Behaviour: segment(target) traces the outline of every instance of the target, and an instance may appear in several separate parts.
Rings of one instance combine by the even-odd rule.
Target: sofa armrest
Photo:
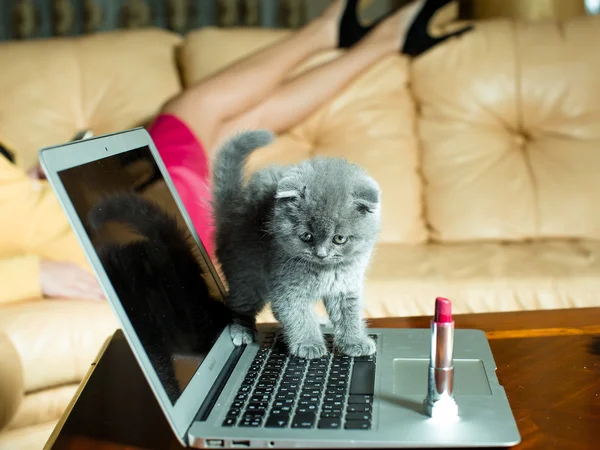
[[[14,416],[20,405],[24,395],[24,381],[21,361],[17,351],[10,340],[7,335],[0,331],[0,431],[6,426]]]

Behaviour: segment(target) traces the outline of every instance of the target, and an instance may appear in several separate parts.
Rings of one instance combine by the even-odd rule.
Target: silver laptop
[[[150,137],[143,128],[40,150],[41,163],[99,280],[141,368],[174,433],[183,445],[199,448],[266,447],[278,448],[301,447],[492,447],[515,445],[520,438],[506,395],[495,374],[495,364],[485,333],[475,330],[457,330],[455,336],[455,396],[459,409],[459,422],[441,425],[424,414],[423,401],[426,395],[430,336],[428,329],[371,329],[370,333],[377,341],[377,353],[370,357],[352,358],[335,352],[331,347],[331,329],[322,327],[331,352],[325,357],[317,360],[305,360],[289,356],[276,325],[261,328],[255,343],[240,347],[232,345],[226,322],[218,327],[198,329],[193,302],[184,302],[186,286],[170,286],[163,273],[176,271],[179,263],[168,252],[156,258],[152,249],[160,247],[150,236],[132,237],[131,231],[117,224],[97,229],[90,225],[90,213],[115,195],[138,196],[171,215],[190,236],[189,245],[195,257],[197,275],[204,283],[204,298],[196,298],[196,302],[223,301],[226,291],[217,272],[199,239]],[[122,245],[123,253],[116,255],[120,271],[100,256],[104,246]],[[153,270],[152,286],[139,286],[139,270]],[[144,241],[139,254],[131,254],[129,243]]]

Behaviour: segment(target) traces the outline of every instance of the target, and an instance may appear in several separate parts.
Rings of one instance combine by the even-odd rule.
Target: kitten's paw
[[[289,353],[300,358],[313,359],[322,357],[328,352],[323,342],[316,342],[314,343],[298,344],[289,346]]]
[[[358,356],[366,356],[373,355],[376,351],[376,342],[371,338],[367,336],[361,339],[352,338],[354,339],[340,339],[335,342],[335,345],[340,352],[346,355],[355,357]]]
[[[232,324],[230,327],[230,334],[232,341],[235,346],[240,346],[244,344],[251,344],[254,340],[254,336],[252,331],[248,328],[238,324]]]

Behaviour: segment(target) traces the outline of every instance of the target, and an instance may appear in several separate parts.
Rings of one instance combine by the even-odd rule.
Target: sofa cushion
[[[468,241],[479,239],[523,240],[529,238],[600,238],[600,215],[598,206],[600,151],[600,54],[596,44],[600,39],[600,17],[582,17],[563,23],[517,24],[504,20],[477,23],[475,31],[431,50],[413,63],[411,78],[420,113],[418,129],[422,142],[426,213],[434,239],[442,241]]]
[[[273,145],[259,150],[253,154],[249,162],[249,172],[273,163],[295,163],[316,155],[344,157],[364,167],[379,183],[382,189],[382,230],[379,242],[422,243],[427,239],[427,232],[422,218],[421,183],[418,171],[417,145],[414,127],[414,104],[408,88],[407,60],[399,56],[393,56],[382,60],[357,79],[337,96],[292,130],[280,136]],[[285,36],[285,32],[270,30],[228,30],[202,29],[188,35],[181,51],[183,79],[189,85],[213,73],[229,63]],[[299,66],[290,76],[296,76],[341,54],[333,51],[320,53]]]
[[[34,450],[43,449],[45,445],[48,441],[53,431],[57,425],[57,420],[49,422],[35,425],[29,427],[0,432],[0,450]]]
[[[5,430],[10,430],[24,428],[40,424],[59,419],[67,408],[76,393],[79,384],[71,384],[38,391],[30,393],[25,396],[19,409]]]
[[[5,333],[0,330],[0,431],[14,418],[15,414],[22,404],[23,394],[23,374],[22,367],[19,355],[11,340]]]
[[[510,243],[434,244],[423,246],[380,245],[367,275],[366,296],[366,317],[376,317],[433,315],[433,300],[438,296],[444,296],[452,299],[455,313],[476,313],[506,311],[568,308],[598,306],[598,292],[600,288],[600,242],[596,241],[564,241],[526,243]]]
[[[48,299],[10,304],[0,307],[0,330],[10,338],[20,357],[23,374],[23,388],[26,393],[81,381],[106,339],[111,335],[118,326],[116,318],[107,301],[87,301]]]
[[[150,120],[159,110],[163,103],[180,90],[179,76],[174,58],[175,48],[182,39],[176,35],[162,30],[144,30],[103,33],[82,37],[46,39],[42,41],[32,40],[0,44],[0,60],[7,61],[0,72],[0,90],[2,97],[0,104],[0,142],[16,154],[17,163],[22,167],[31,167],[37,160],[37,151],[42,147],[68,141],[81,129],[91,129],[98,135],[141,125]]]

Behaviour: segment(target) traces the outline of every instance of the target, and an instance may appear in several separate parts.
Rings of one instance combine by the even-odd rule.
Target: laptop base
[[[189,445],[200,448],[230,448],[234,447],[273,448],[336,448],[351,447],[364,448],[385,447],[408,448],[479,447],[501,447],[514,445],[520,441],[520,436],[504,390],[496,378],[494,360],[485,334],[477,330],[455,330],[455,397],[459,410],[459,420],[454,423],[438,423],[426,415],[423,403],[426,394],[429,357],[429,329],[370,329],[369,333],[378,335],[377,369],[372,409],[372,422],[370,430],[353,430],[342,427],[335,430],[319,429],[316,425],[310,429],[284,428],[274,429],[262,427],[221,427],[222,419],[245,371],[236,370],[241,376],[231,377],[216,405],[205,421],[195,421],[188,432]],[[256,343],[246,348],[237,368],[246,367],[259,348]],[[350,405],[346,403],[344,410],[348,410]]]

